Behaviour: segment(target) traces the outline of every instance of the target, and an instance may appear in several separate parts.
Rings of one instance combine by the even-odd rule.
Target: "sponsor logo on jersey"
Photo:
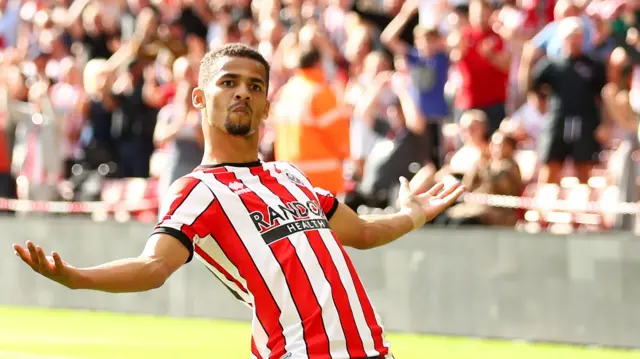
[[[256,228],[261,234],[266,243],[269,244],[298,232],[329,228],[329,224],[325,217],[319,204],[315,201],[310,201],[306,202],[290,202],[285,205],[280,205],[276,207],[268,206],[266,215],[259,211],[250,212],[250,216]]]

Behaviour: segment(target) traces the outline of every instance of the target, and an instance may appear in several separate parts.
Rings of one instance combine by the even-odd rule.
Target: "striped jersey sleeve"
[[[339,202],[335,196],[330,192],[318,187],[314,187],[314,192],[317,197],[322,208],[328,220],[330,220],[333,215],[338,208]]]
[[[314,187],[307,177],[305,173],[292,163],[282,162],[278,163],[284,168],[288,168],[293,170],[304,177],[306,183],[313,188],[314,193],[318,199],[323,211],[328,219],[329,221],[333,215],[338,208],[339,202],[337,198],[330,192],[322,188],[318,187]]]
[[[208,210],[214,200],[214,196],[210,189],[198,179],[191,177],[182,177],[173,183],[163,198],[160,211],[161,215],[160,220],[153,230],[153,234],[163,233],[170,235],[180,241],[189,251],[189,256],[187,263],[191,261],[193,257],[194,247],[194,239],[197,233],[194,228],[194,224],[199,217]]]

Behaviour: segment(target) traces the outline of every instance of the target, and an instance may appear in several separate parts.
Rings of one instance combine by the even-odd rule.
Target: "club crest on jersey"
[[[306,202],[290,202],[285,205],[280,205],[276,207],[268,206],[266,215],[260,211],[251,212],[250,216],[256,228],[261,234],[266,243],[269,244],[298,232],[329,228],[329,224],[325,217],[319,204],[315,201],[310,201]]]
[[[286,177],[293,182],[298,185],[303,186],[303,182],[297,177],[295,175],[288,171],[283,171]]]

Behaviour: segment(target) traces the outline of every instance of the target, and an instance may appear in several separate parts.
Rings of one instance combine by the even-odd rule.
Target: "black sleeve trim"
[[[330,220],[332,216],[333,216],[337,209],[339,204],[339,201],[335,198],[333,198],[334,202],[332,205],[332,206],[328,212],[326,212],[327,219]]]
[[[188,249],[189,253],[189,257],[185,263],[189,263],[193,258],[194,250],[192,241],[189,239],[187,235],[182,232],[170,227],[157,227],[153,232],[153,234],[166,234],[172,236],[178,240]]]

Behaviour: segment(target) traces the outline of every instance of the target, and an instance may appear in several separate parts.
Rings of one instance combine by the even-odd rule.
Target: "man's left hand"
[[[465,190],[465,187],[459,182],[452,183],[446,186],[442,183],[438,183],[424,193],[419,195],[414,194],[411,190],[408,181],[405,177],[401,177],[400,180],[401,185],[398,198],[398,203],[402,212],[406,213],[412,218],[415,228],[421,227],[426,223],[432,220],[449,207],[456,202],[456,201]]]

